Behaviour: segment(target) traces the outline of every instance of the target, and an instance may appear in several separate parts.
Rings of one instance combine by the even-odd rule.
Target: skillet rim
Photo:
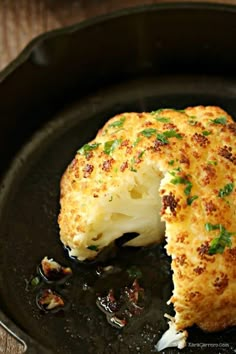
[[[34,49],[41,45],[44,41],[53,41],[54,38],[58,38],[65,35],[70,35],[81,30],[92,27],[95,25],[109,21],[116,18],[147,12],[167,10],[186,9],[192,10],[197,9],[202,9],[213,10],[221,12],[228,12],[236,14],[236,3],[235,5],[229,0],[230,3],[226,3],[227,0],[219,0],[215,3],[203,0],[190,2],[185,0],[174,2],[167,0],[161,0],[161,3],[156,4],[152,4],[132,6],[124,9],[117,10],[108,14],[96,16],[72,25],[48,31],[41,34],[32,39],[18,55],[15,59],[8,64],[0,73],[0,85],[4,83],[13,73],[21,69],[22,65],[29,60],[30,56]],[[54,352],[43,346],[33,338],[25,331],[15,324],[13,320],[5,314],[3,310],[0,307],[0,324],[5,330],[19,341],[23,346],[23,351],[29,353],[35,354],[38,353],[53,354]],[[5,173],[0,180],[0,182],[5,179]]]

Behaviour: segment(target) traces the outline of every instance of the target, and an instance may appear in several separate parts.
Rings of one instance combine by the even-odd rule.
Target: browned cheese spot
[[[84,174],[83,176],[84,178],[88,178],[90,176],[94,169],[94,166],[89,164],[86,164],[83,170]]]
[[[86,155],[86,159],[89,160],[93,157],[94,153],[93,155],[93,151],[89,151]]]
[[[201,246],[197,248],[198,253],[201,258],[206,258],[204,257],[208,254],[210,246],[209,247],[209,243],[207,240],[205,243],[201,244]]]
[[[152,126],[154,124],[150,121],[147,121],[143,124],[148,127],[148,126]]]
[[[103,162],[102,170],[106,171],[107,172],[111,171],[112,165],[115,161],[112,157],[111,159],[109,159]]]
[[[216,171],[214,167],[210,165],[206,165],[208,166],[203,166],[202,168],[205,173],[205,177],[203,177],[202,181],[204,185],[206,185],[210,183],[216,176]]]
[[[232,147],[229,147],[225,145],[224,147],[219,149],[219,155],[230,161],[235,165],[236,165],[236,155],[233,155],[232,151]]]
[[[169,195],[164,195],[162,199],[162,207],[161,214],[163,215],[165,212],[167,208],[169,208],[171,212],[175,217],[176,215],[176,210],[178,206],[179,199],[174,196],[172,192],[171,191]]]
[[[185,164],[188,168],[190,164],[190,162],[189,158],[188,158],[186,153],[183,151],[181,151],[180,158],[179,162]]]
[[[228,248],[225,252],[225,256],[226,260],[230,262],[233,267],[232,263],[235,263],[236,265],[236,247],[230,248],[232,249]]]
[[[175,124],[171,123],[165,123],[163,126],[164,129],[169,130],[173,130],[178,131],[178,130]]]
[[[210,202],[205,202],[205,208],[207,215],[212,215],[216,210],[217,212],[217,207],[215,205],[212,201],[208,201]]]
[[[222,294],[224,292],[228,285],[228,277],[225,273],[221,272],[219,277],[216,278],[213,284],[217,293],[220,294]]]
[[[159,140],[155,140],[154,143],[153,147],[154,151],[161,151],[161,147],[162,147],[167,144]]]
[[[188,233],[186,232],[182,232],[178,234],[176,240],[177,243],[184,243],[185,239],[188,237]]]
[[[175,263],[181,265],[182,267],[185,263],[186,265],[186,255],[184,254],[181,255],[176,257],[176,259],[174,261]]]
[[[196,133],[192,136],[191,140],[195,142],[202,147],[205,147],[203,148],[207,147],[207,146],[209,143],[209,141],[207,137],[201,134],[197,133]]]
[[[228,128],[232,134],[236,136],[236,123],[231,123],[227,125]]]
[[[203,273],[205,269],[205,267],[203,267],[197,266],[197,267],[193,269],[196,274],[199,275]]]
[[[123,141],[122,140],[121,146],[123,147],[124,146],[128,146],[129,144],[129,140],[127,139]]]
[[[124,172],[127,167],[128,169],[128,161],[124,161],[126,162],[123,162],[120,168],[120,171],[123,172]]]

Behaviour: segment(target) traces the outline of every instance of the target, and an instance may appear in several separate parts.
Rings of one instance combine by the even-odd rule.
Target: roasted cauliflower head
[[[138,235],[124,245],[132,246],[145,246],[155,243],[160,243],[165,237],[167,242],[166,249],[172,260],[174,290],[170,301],[175,305],[175,324],[178,331],[194,324],[208,331],[216,331],[236,324],[236,181],[236,124],[226,112],[218,107],[188,107],[184,110],[162,109],[149,113],[126,113],[118,115],[108,121],[92,141],[80,148],[61,179],[61,210],[58,220],[60,228],[60,238],[64,245],[69,247],[71,255],[81,260],[92,259],[104,248],[126,233],[134,232]]]

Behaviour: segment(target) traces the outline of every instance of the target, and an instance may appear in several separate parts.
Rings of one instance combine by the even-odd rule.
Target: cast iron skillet
[[[97,130],[110,117],[117,113],[125,111],[148,111],[163,107],[183,108],[192,105],[219,105],[236,117],[236,78],[235,74],[236,50],[236,8],[231,6],[195,4],[168,4],[131,9],[89,21],[76,26],[44,35],[32,42],[16,61],[1,74],[0,95],[0,145],[1,177],[0,211],[0,319],[6,327],[24,342],[29,353],[100,353],[155,353],[154,346],[167,326],[162,314],[173,311],[166,306],[172,287],[169,260],[161,247],[132,250],[118,250],[118,256],[108,260],[104,264],[117,264],[121,269],[119,276],[98,277],[95,272],[96,264],[79,264],[69,258],[58,238],[57,216],[59,209],[59,184],[61,175],[77,149],[94,136]],[[112,328],[95,305],[96,294],[105,292],[111,287],[119,288],[129,281],[126,270],[132,264],[137,265],[143,274],[141,281],[148,299],[144,312],[122,330]],[[36,273],[37,265],[45,255],[73,268],[73,276],[59,290],[69,303],[64,312],[43,314],[34,302],[38,290],[29,288],[28,282]],[[230,329],[222,333],[206,334],[195,328],[189,330],[189,345],[182,353],[236,353],[235,329]],[[164,353],[177,353],[178,349],[167,349]]]

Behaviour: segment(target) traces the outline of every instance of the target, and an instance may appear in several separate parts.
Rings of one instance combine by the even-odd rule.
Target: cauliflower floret
[[[182,331],[178,331],[176,328],[174,318],[166,314],[165,313],[165,317],[169,318],[170,320],[168,323],[169,327],[167,331],[166,331],[158,342],[155,347],[158,351],[161,351],[166,348],[171,347],[177,347],[178,349],[182,349],[187,346],[186,345],[186,341],[188,336],[188,334],[186,330]]]

